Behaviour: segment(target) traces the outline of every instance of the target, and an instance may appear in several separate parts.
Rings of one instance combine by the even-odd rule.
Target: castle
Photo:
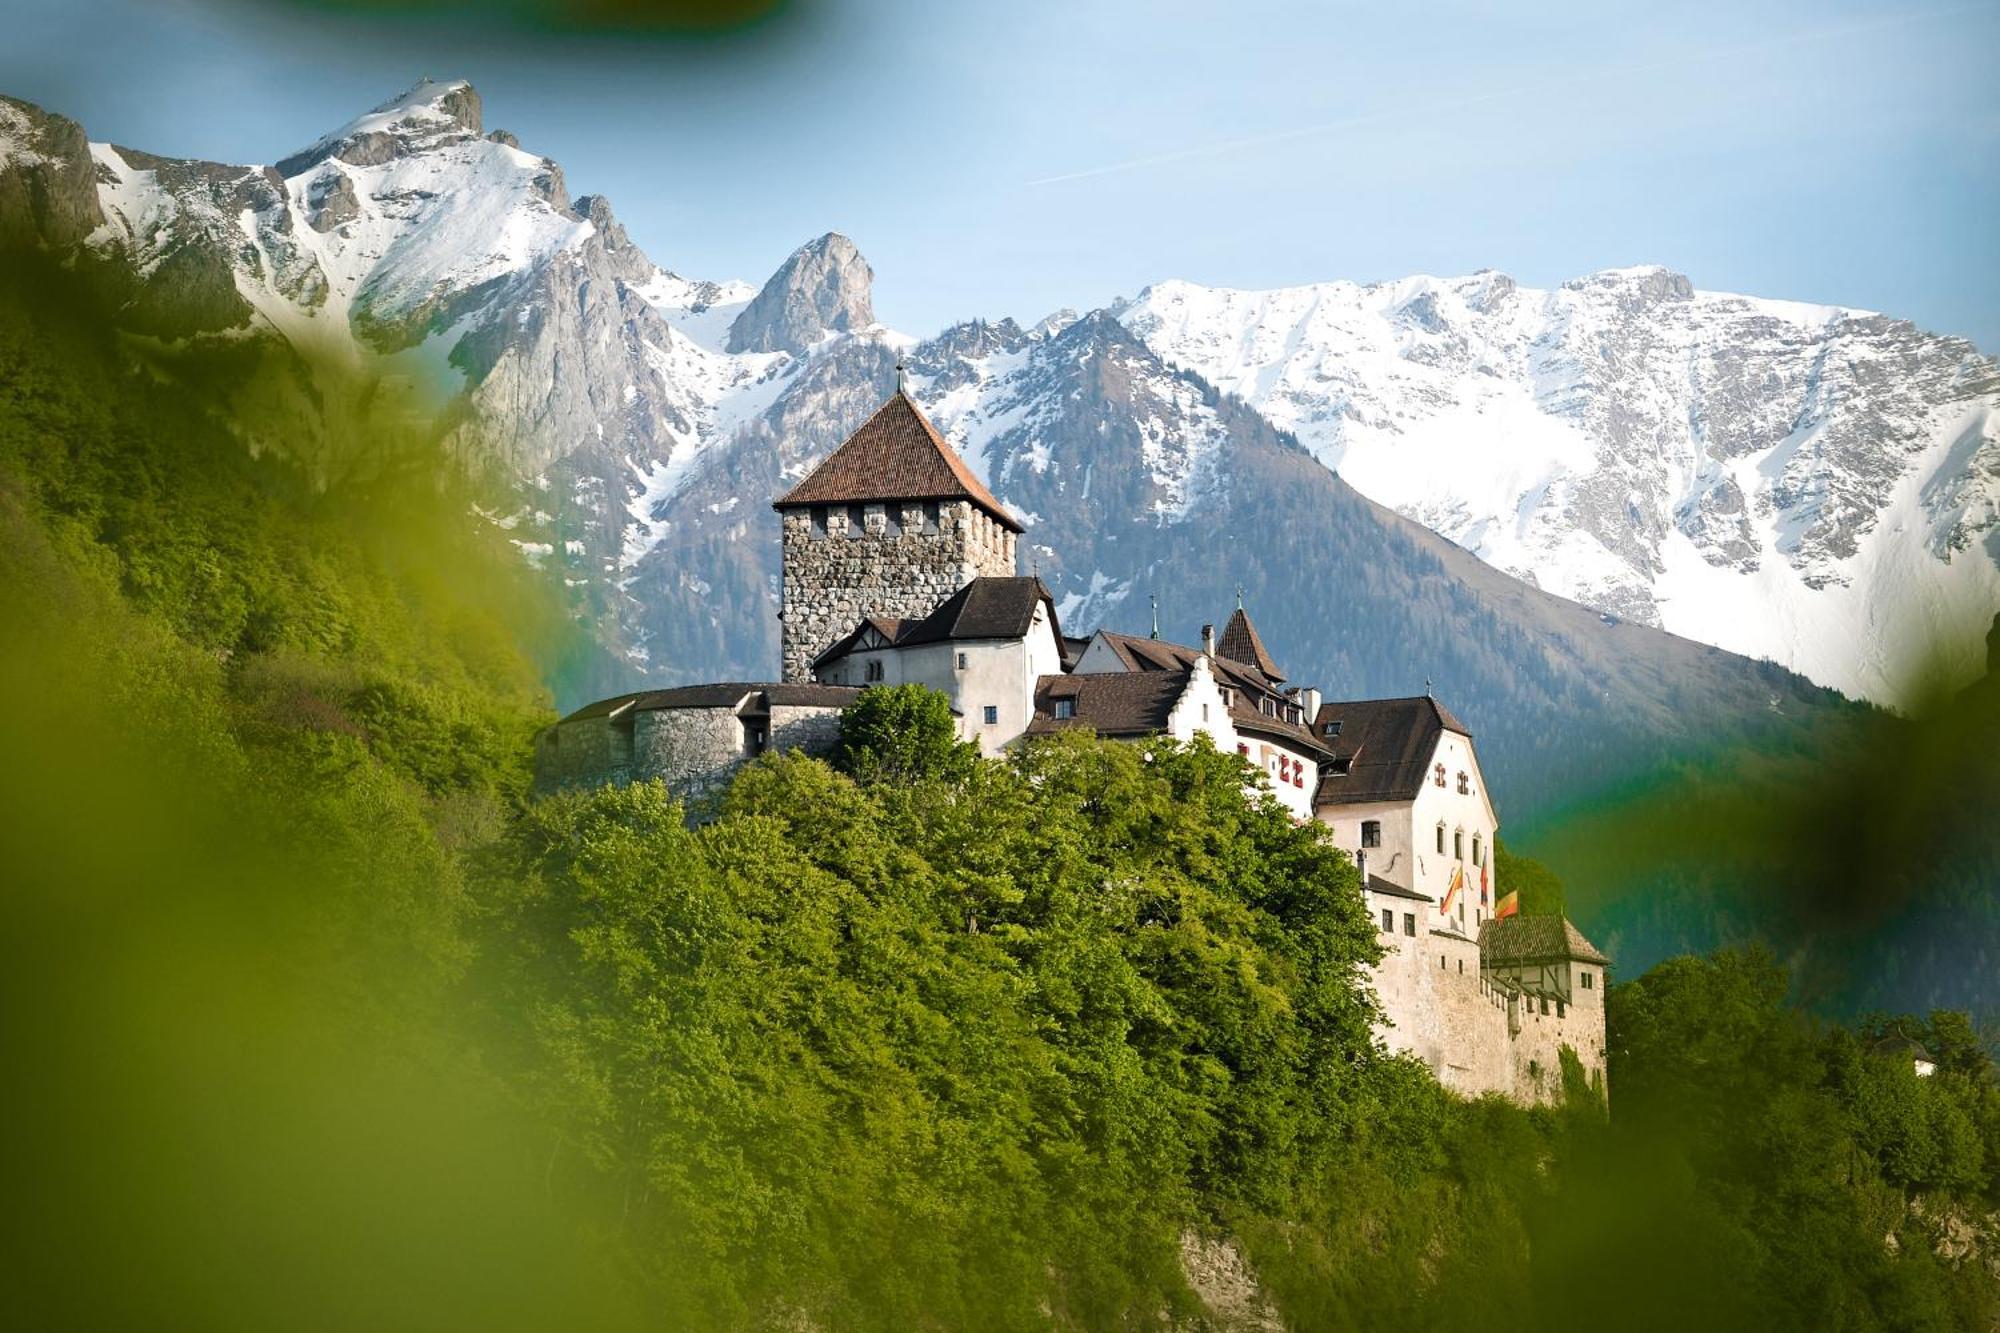
[[[1049,589],[1015,569],[1020,523],[999,503],[901,388],[807,477],[773,503],[782,522],[782,681],[723,683],[629,694],[580,708],[538,739],[539,789],[658,777],[691,798],[724,784],[737,766],[769,750],[825,750],[837,736],[839,711],[871,684],[920,683],[947,696],[964,737],[992,756],[1023,738],[1083,727],[1107,738],[1200,737],[1263,770],[1276,797],[1298,821],[1319,820],[1354,858],[1384,955],[1372,978],[1386,1015],[1384,1044],[1422,1059],[1445,1085],[1470,1096],[1494,1091],[1528,1103],[1560,1096],[1560,1051],[1571,1049],[1591,1079],[1603,1086],[1605,957],[1564,918],[1511,915],[1493,873],[1498,818],[1468,729],[1434,697],[1330,701],[1315,687],[1290,685],[1240,604],[1218,636],[1206,625],[1197,647],[1099,630],[1084,638],[1064,633]]]

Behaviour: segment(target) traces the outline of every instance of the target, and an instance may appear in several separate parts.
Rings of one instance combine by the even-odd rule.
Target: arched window
[[[1463,861],[1465,856],[1464,835],[1462,829],[1454,832],[1453,842],[1455,859]]]
[[[1441,822],[1437,825],[1436,832],[1436,849],[1439,854],[1443,854],[1445,850],[1445,846],[1446,832],[1445,827]]]
[[[1481,859],[1482,851],[1481,834],[1474,832],[1472,843],[1472,861],[1475,866],[1484,864]]]

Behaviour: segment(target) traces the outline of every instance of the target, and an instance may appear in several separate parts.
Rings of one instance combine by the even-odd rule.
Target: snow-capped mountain
[[[1169,282],[1153,286],[1115,312],[1160,355],[1250,403],[1358,489],[1516,576],[1605,612],[1783,664],[1852,694],[1898,701],[1925,650],[1944,649],[1959,680],[1984,668],[1983,632],[2000,603],[2000,366],[1961,339],[1933,335],[1875,313],[1699,291],[1678,273],[1644,268],[1597,273],[1548,292],[1522,288],[1500,273],[1248,292]]]
[[[1007,320],[964,324],[920,342],[874,322],[868,265],[848,239],[830,234],[799,248],[761,288],[688,279],[659,266],[632,244],[601,196],[570,199],[559,167],[483,126],[479,96],[464,82],[425,83],[269,167],[172,160],[88,140],[74,124],[25,104],[0,101],[0,242],[23,237],[102,269],[133,328],[196,341],[263,334],[312,360],[345,357],[447,410],[461,446],[515,477],[523,498],[507,529],[529,558],[560,574],[608,656],[600,671],[564,684],[569,701],[655,681],[768,677],[777,658],[777,525],[768,500],[842,441],[888,394],[904,361],[913,392],[1028,529],[1022,558],[1054,588],[1067,627],[1146,629],[1154,596],[1166,631],[1186,641],[1243,595],[1292,674],[1351,697],[1413,693],[1431,679],[1488,742],[1492,770],[1527,802],[1566,778],[1681,740],[1811,717],[1834,702],[1791,675],[1540,592],[1348,488],[1304,420],[1215,389],[1165,334],[1166,287],[1117,312],[1060,313],[1027,330]],[[1537,354],[1549,386],[1571,374],[1577,422],[1614,421],[1617,440],[1642,433],[1616,384],[1618,360],[1583,362],[1584,334]],[[1387,361],[1401,376],[1367,392],[1433,399],[1472,392],[1411,342]],[[1630,296],[1619,336],[1651,346],[1647,303]],[[1745,412],[1761,372],[1740,372]]]

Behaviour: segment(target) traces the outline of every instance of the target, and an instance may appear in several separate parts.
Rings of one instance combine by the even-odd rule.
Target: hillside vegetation
[[[1147,1328],[1208,1319],[1184,1257],[1199,1238],[1235,1247],[1257,1279],[1255,1302],[1298,1329],[1483,1327],[1987,1328],[2000,1312],[1991,1211],[2000,1204],[2000,1102],[1988,1053],[1953,1014],[1911,1021],[1943,1065],[1932,1079],[1789,1007],[1784,972],[1759,952],[1678,959],[1609,992],[1611,1115],[1580,1087],[1555,1111],[1452,1099],[1422,1069],[1373,1047],[1364,970],[1375,945],[1344,856],[1242,789],[1233,757],[1066,737],[985,762],[954,745],[935,699],[874,691],[847,717],[838,763],[779,756],[748,766],[697,829],[656,785],[528,802],[530,737],[551,718],[544,682],[571,657],[560,600],[490,522],[507,501],[451,479],[422,432],[325,371],[304,378],[238,344],[164,346],[122,338],[67,274],[10,256],[0,275],[0,871],[7,913],[0,1022],[16,1095],[5,1145],[7,1305],[19,1327]],[[268,446],[301,398],[320,403],[314,457],[356,461],[304,475]]]

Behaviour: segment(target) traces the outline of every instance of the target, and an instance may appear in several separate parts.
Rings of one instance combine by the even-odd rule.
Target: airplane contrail
[[[1972,4],[1886,15],[1753,42],[1714,48],[1685,55],[1616,65],[1559,78],[1503,88],[1448,101],[1365,112],[1330,121],[1150,154],[1103,165],[1029,179],[1025,186],[1044,186],[1103,176],[1322,135],[1391,120],[1459,110],[1564,86],[1575,86],[1651,71],[1820,41],[1972,13],[1993,12],[1995,5]]]

